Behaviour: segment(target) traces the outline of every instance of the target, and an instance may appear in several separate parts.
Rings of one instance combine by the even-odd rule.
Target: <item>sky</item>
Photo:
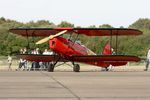
[[[62,21],[66,21],[72,23],[76,26],[89,27],[87,26],[94,25],[98,26],[104,24],[109,24],[115,27],[119,27],[122,26],[127,27],[133,23],[140,18],[150,18],[150,0],[0,0],[0,17],[3,17],[9,19],[16,20],[20,22],[25,22],[41,20],[47,20],[56,24],[58,24]]]

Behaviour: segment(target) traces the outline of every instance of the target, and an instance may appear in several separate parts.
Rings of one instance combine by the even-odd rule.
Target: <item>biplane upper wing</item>
[[[59,33],[59,31],[51,29],[52,28],[47,29],[49,28],[18,28],[14,29],[10,29],[10,32],[14,33],[18,35],[29,37],[34,37],[39,36],[43,37],[41,36],[46,37],[47,36],[56,34],[58,31]]]
[[[134,29],[117,28],[116,28],[18,28],[14,29],[10,29],[10,32],[20,35],[25,36],[41,36],[45,37],[50,35],[54,35],[61,31],[66,30],[68,31],[65,33],[69,33],[73,32],[77,34],[83,34],[89,36],[111,36],[116,35],[120,36],[125,35],[141,35],[142,33],[141,31]]]
[[[134,29],[126,29],[122,28],[124,29],[120,28],[92,28],[94,29],[88,28],[77,29],[79,28],[75,29],[77,33],[82,34],[84,34],[88,36],[111,36],[115,35],[119,36],[126,35],[140,35],[143,33],[141,31]]]
[[[20,54],[16,56],[19,58],[24,59],[29,61],[42,62],[46,62],[57,61],[57,60],[65,62],[64,61],[66,60],[61,58],[57,55],[43,55],[29,54]]]
[[[84,56],[72,56],[70,60],[78,62],[126,62],[130,61],[133,62],[137,62],[141,60],[140,58],[136,56],[122,55],[88,55]]]

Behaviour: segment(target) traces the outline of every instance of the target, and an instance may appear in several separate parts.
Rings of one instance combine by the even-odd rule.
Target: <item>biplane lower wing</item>
[[[71,59],[72,61],[77,62],[87,63],[93,65],[104,67],[108,67],[110,65],[115,66],[119,66],[126,65],[128,61],[129,62],[137,62],[141,60],[141,59],[135,56],[120,55],[89,55],[85,56],[73,56]]]
[[[59,57],[58,55],[43,55],[27,54],[20,54],[16,56],[22,59],[25,59],[31,61],[42,62],[46,62],[57,61],[57,60],[61,62],[67,61],[78,62],[86,62],[84,63],[91,62],[113,62],[111,63],[116,62],[129,62],[127,61],[133,62],[137,62],[141,60],[141,59],[135,56],[119,55],[95,55],[79,56],[74,56],[66,58]]]
[[[29,54],[20,54],[16,56],[19,58],[24,59],[29,61],[42,62],[46,62],[57,61],[58,60],[64,62],[65,60],[61,58],[57,55],[43,55]]]
[[[72,56],[71,60],[73,61],[80,62],[90,62],[88,61],[93,62],[101,61],[106,62],[115,62],[113,61],[117,62],[115,61],[120,62],[126,62],[130,61],[131,62],[137,62],[141,60],[141,59],[135,56],[121,55],[87,55],[85,56]]]

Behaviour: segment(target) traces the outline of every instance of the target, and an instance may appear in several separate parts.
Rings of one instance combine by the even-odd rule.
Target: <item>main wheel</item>
[[[74,64],[73,71],[75,72],[79,72],[80,71],[80,67],[79,64]]]
[[[54,65],[52,64],[50,64],[47,69],[48,72],[53,72],[54,70]]]
[[[109,71],[109,68],[107,67],[106,66],[105,71]]]
[[[102,66],[101,71],[109,71],[109,68],[107,67],[103,67]]]

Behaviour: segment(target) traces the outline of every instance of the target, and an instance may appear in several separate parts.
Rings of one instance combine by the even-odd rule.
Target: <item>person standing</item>
[[[23,64],[24,68],[23,70],[27,70],[28,66],[27,65],[27,60],[24,59],[24,63],[23,61],[24,65]],[[25,47],[23,50],[23,54],[28,54],[27,49]]]
[[[23,67],[24,67],[23,71],[24,70],[27,68],[27,61],[24,59],[20,58],[19,63],[19,65],[18,69],[15,70],[19,70]],[[20,54],[26,54],[27,52],[26,48],[22,49],[21,47],[20,52]]]
[[[147,71],[149,66],[150,60],[150,47],[147,54],[146,65],[144,71]]]
[[[9,54],[8,56],[8,60],[7,58],[8,64],[8,70],[12,70],[11,66],[12,64],[12,58]]]
[[[53,52],[49,52],[46,48],[43,53],[43,55],[53,55]],[[45,69],[47,69],[49,65],[51,62],[43,62],[43,65],[45,66],[41,66]]]
[[[31,70],[38,70],[40,66],[39,67],[39,62],[37,62],[33,61],[31,66]],[[39,55],[40,53],[39,52],[39,48],[34,49],[31,53],[32,54]]]

